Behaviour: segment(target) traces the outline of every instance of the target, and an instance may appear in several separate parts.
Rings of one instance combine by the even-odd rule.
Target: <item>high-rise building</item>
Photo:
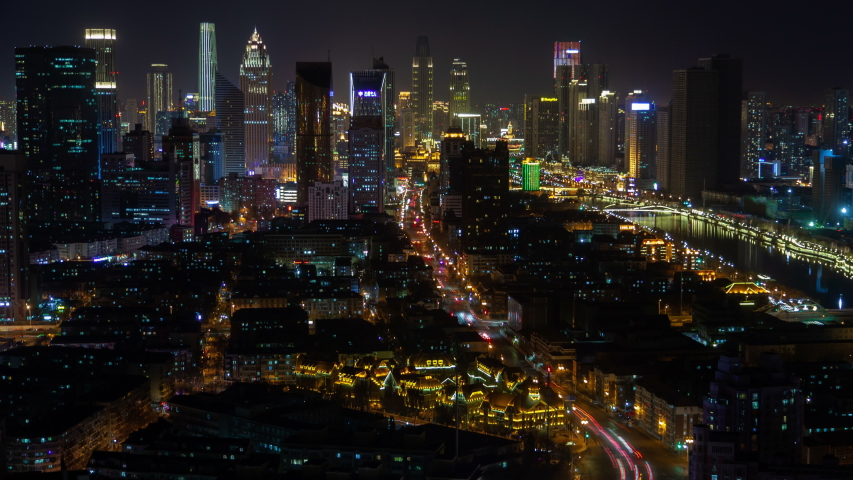
[[[180,117],[175,119],[172,127],[163,139],[164,160],[172,164],[176,176],[175,180],[177,187],[176,205],[177,211],[176,219],[180,225],[195,226],[195,214],[200,211],[200,186],[202,178],[199,135],[190,128],[188,118]]]
[[[383,212],[385,193],[384,136],[385,132],[382,115],[353,115],[349,133],[349,172],[348,185],[350,196],[350,209],[353,213],[376,212]]]
[[[342,177],[348,176],[349,168],[349,132],[351,121],[350,108],[348,104],[342,103],[332,103],[331,130],[332,130],[331,143],[331,150],[335,177],[341,176]]]
[[[718,105],[719,77],[718,72],[701,68],[674,71],[671,125],[671,139],[669,189],[672,194],[698,201],[703,190],[717,187],[718,169],[719,141],[718,135],[720,110]]]
[[[570,41],[568,42],[554,42],[554,78],[557,79],[560,68],[564,66],[569,67],[568,74],[568,79],[578,78],[579,74],[576,69],[581,65],[581,41]]]
[[[173,163],[159,161],[153,162],[134,159],[133,153],[115,153],[101,155],[102,169],[101,202],[102,221],[110,223],[127,222],[158,222],[170,226],[176,223],[175,167]]]
[[[737,447],[741,453],[753,453],[758,461],[768,462],[778,454],[783,454],[788,458],[798,459],[802,447],[804,399],[796,376],[785,372],[778,354],[765,353],[760,356],[756,367],[746,367],[739,358],[724,356],[720,358],[714,381],[710,384],[710,393],[704,402],[703,422],[714,432],[731,432],[737,435]],[[704,473],[717,472],[712,462]],[[714,478],[702,475],[690,478]],[[694,465],[697,470],[705,470],[699,465]]]
[[[671,132],[672,110],[670,105],[656,105],[655,113],[656,117],[656,171],[657,189],[670,191],[671,163]]]
[[[396,194],[394,183],[390,179],[394,178],[395,166],[395,156],[397,119],[396,104],[396,76],[394,71],[389,65],[384,62],[384,57],[377,58],[373,58],[373,71],[384,73],[385,79],[384,85],[383,100],[384,103],[383,122],[385,126],[385,133],[384,158],[386,185],[386,201],[390,201]]]
[[[442,136],[450,124],[449,115],[449,102],[441,101],[434,101],[432,111],[432,134],[431,138],[433,143]]]
[[[200,146],[201,150],[200,154],[203,167],[203,182],[207,185],[215,185],[224,175],[224,145],[223,134],[212,127],[206,132],[199,134]]]
[[[98,150],[100,154],[117,152],[120,138],[120,118],[118,110],[117,93],[117,72],[115,56],[116,31],[112,29],[85,29],[85,46],[96,50],[97,64],[95,84],[99,110],[98,133]]]
[[[123,139],[123,151],[126,153],[131,153],[135,162],[147,162],[152,160],[154,156],[153,145],[153,137],[150,131],[143,130],[141,124],[137,123],[134,129],[128,132]]]
[[[414,123],[416,143],[425,142],[429,143],[432,137],[433,127],[433,97],[434,93],[433,76],[433,61],[430,50],[427,36],[418,36],[415,53],[412,63],[412,81],[411,104],[414,115]]]
[[[741,173],[742,61],[725,55],[716,55],[699,60],[698,68],[675,71],[673,91],[669,189],[673,194],[699,200],[702,191],[736,183]]]
[[[767,140],[767,103],[766,92],[748,92],[746,98],[742,102],[741,123],[741,176],[745,178],[751,178],[756,176],[758,168],[757,164],[765,151]]]
[[[481,135],[481,127],[483,127],[481,115],[473,113],[458,113],[456,121],[458,125],[477,148],[486,148],[486,140],[485,135]]]
[[[822,226],[828,222],[835,223],[845,216],[844,214],[853,210],[853,205],[842,205],[843,193],[847,162],[845,156],[834,155],[831,149],[817,150],[812,152],[811,182],[812,186],[812,211],[817,224]],[[848,211],[843,212],[842,207]]]
[[[468,72],[467,63],[458,58],[453,60],[452,67],[450,73],[450,96],[449,115],[450,125],[454,126],[458,126],[458,122],[457,115],[463,113],[471,113],[470,98],[470,86]]]
[[[30,220],[41,221],[69,220],[74,221],[97,221],[100,215],[97,181],[99,175],[98,152],[98,102],[95,85],[97,70],[96,53],[94,49],[75,47],[29,47],[15,49],[17,109],[17,125],[19,136],[19,150],[27,156],[29,208]]]
[[[273,112],[272,99],[272,84],[273,74],[269,56],[266,47],[256,29],[248,41],[240,68],[240,89],[244,92],[245,122],[245,144],[246,166],[247,170],[252,170],[269,163],[272,152],[273,129],[272,116]]]
[[[642,189],[653,189],[653,183],[657,176],[657,143],[656,114],[655,105],[648,100],[642,93],[635,94],[626,99],[626,127],[625,156],[630,177],[635,178],[635,185]]]
[[[456,194],[461,193],[463,188],[465,167],[464,160],[466,152],[475,149],[474,143],[468,139],[467,135],[462,131],[461,127],[450,127],[445,133],[442,138],[440,146],[440,156],[439,179],[440,188],[444,192],[452,192]]]
[[[29,263],[28,244],[28,223],[26,185],[27,166],[25,154],[0,151],[0,196],[3,200],[0,204],[0,226],[4,233],[0,238],[0,291],[0,321],[25,321],[27,314],[27,296]]]
[[[716,71],[718,75],[717,92],[717,133],[716,182],[719,186],[736,184],[740,179],[741,125],[741,103],[743,95],[743,67],[742,60],[733,58],[727,55],[713,55],[709,58],[699,59],[699,66],[704,69]]]
[[[849,90],[835,87],[831,89],[826,90],[822,133],[823,137],[822,145],[826,148],[831,149],[835,155],[847,155],[850,150],[850,115]]]
[[[308,188],[308,222],[315,220],[344,220],[348,218],[348,188],[344,186],[341,181],[337,181],[328,183],[316,182]]]
[[[147,75],[147,111],[148,113],[146,129],[153,132],[156,131],[157,119],[158,112],[168,112],[174,110],[174,103],[172,74],[168,69],[168,65],[164,64],[151,64],[151,70]]]
[[[611,167],[616,164],[617,141],[618,99],[617,94],[608,90],[603,90],[600,95],[597,102],[597,144],[598,150],[596,156],[595,165],[605,167]]]
[[[540,162],[531,158],[527,158],[522,164],[522,191],[539,191],[540,187],[540,176],[541,172],[540,167]]]
[[[387,134],[393,135],[393,128],[396,122],[388,118],[389,113],[393,118],[393,108],[388,109],[388,103],[393,103],[394,99],[390,97],[387,82],[391,80],[391,69],[386,68],[352,72],[350,76],[350,110],[352,118],[349,134],[348,150],[349,154],[349,191],[352,199],[351,210],[355,212],[363,211],[367,207],[384,211],[385,199],[389,194],[386,182],[394,173],[393,155],[393,137],[389,140]],[[375,124],[377,117],[381,124],[381,137],[379,145],[373,145]],[[387,156],[387,149],[392,148],[392,154]],[[377,185],[381,190],[377,192],[373,190]],[[377,159],[373,156],[377,154],[381,156]]]
[[[231,173],[245,174],[245,113],[243,92],[218,72],[215,75],[216,112],[215,119],[216,129],[222,133],[223,149],[223,164],[222,175],[225,176]]]
[[[507,232],[506,225],[509,188],[509,154],[508,143],[504,140],[498,140],[494,150],[475,149],[465,152],[465,177],[462,194],[463,215],[462,244],[467,252],[496,252],[505,249]]]
[[[525,150],[526,156],[539,159],[543,159],[557,154],[559,137],[558,129],[560,124],[559,103],[557,98],[535,96],[527,98],[525,103],[524,126]]]
[[[332,68],[331,62],[296,62],[296,86],[297,116],[296,120],[297,176],[297,203],[300,207],[308,205],[308,189],[316,182],[331,183],[334,175],[334,166],[331,151],[332,130],[331,125],[331,102]]]
[[[414,122],[414,112],[411,106],[411,92],[400,92],[398,96],[399,122],[398,120],[400,137],[399,148],[402,151],[416,147],[416,142]]]
[[[200,110],[206,112],[215,111],[216,107],[215,82],[215,75],[218,70],[218,62],[216,42],[215,23],[201,22],[200,26],[199,49],[199,63],[198,86]]]
[[[16,106],[16,101],[0,99],[0,149],[9,150],[17,150],[17,129]]]

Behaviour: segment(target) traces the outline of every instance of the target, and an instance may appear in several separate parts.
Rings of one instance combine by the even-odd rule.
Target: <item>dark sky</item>
[[[11,98],[14,94],[14,46],[82,44],[84,28],[117,28],[117,57],[120,98],[144,98],[146,67],[152,63],[168,63],[175,75],[175,91],[197,92],[198,22],[207,21],[216,23],[220,70],[235,83],[244,45],[256,25],[269,50],[274,70],[274,85],[277,90],[294,77],[295,61],[323,61],[331,49],[338,101],[346,101],[347,71],[370,67],[371,52],[383,57],[398,73],[398,90],[409,90],[416,35],[428,34],[435,63],[436,100],[446,100],[450,63],[455,56],[468,61],[474,104],[521,102],[525,94],[550,94],[553,41],[581,40],[584,62],[610,64],[611,88],[622,96],[633,89],[645,89],[658,102],[670,100],[672,70],[695,65],[697,58],[724,52],[744,58],[744,89],[768,90],[770,102],[805,105],[822,103],[822,89],[834,86],[853,87],[853,64],[850,60],[851,37],[849,23],[853,9],[848,2],[718,1],[714,2],[525,0],[521,1],[356,1],[318,0],[164,2],[159,0],[141,2],[88,0],[25,0],[7,2],[3,9],[4,26],[0,31],[0,97]]]

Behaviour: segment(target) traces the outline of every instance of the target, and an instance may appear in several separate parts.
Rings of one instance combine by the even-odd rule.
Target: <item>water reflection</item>
[[[845,292],[853,291],[853,279],[846,277],[839,272],[803,258],[796,258],[770,245],[758,243],[752,238],[737,231],[707,222],[702,217],[691,217],[663,213],[653,214],[638,212],[619,212],[641,225],[658,228],[668,233],[678,242],[686,241],[690,247],[709,251],[717,256],[721,256],[739,268],[770,276],[781,283],[802,291],[828,308],[834,308],[841,303],[841,295]]]

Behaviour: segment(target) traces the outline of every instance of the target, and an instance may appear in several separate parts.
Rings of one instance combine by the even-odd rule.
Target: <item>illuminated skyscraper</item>
[[[657,139],[655,107],[651,102],[640,93],[628,97],[625,104],[626,114],[626,127],[625,156],[630,176],[636,179],[636,185],[641,188],[650,188],[657,174],[656,155],[656,145]]]
[[[93,48],[67,47],[31,47],[15,49],[17,109],[17,122],[19,137],[19,150],[27,156],[29,208],[30,218],[37,221],[71,220],[76,221],[97,221],[100,215],[97,182],[99,172],[98,155],[98,101],[95,85],[97,66],[96,53]]]
[[[308,205],[308,189],[316,182],[331,183],[334,175],[334,168],[331,150],[331,100],[332,66],[330,62],[296,62],[296,78],[297,124],[296,133],[297,163],[297,205],[301,207]]]
[[[217,49],[216,45],[215,24],[204,22],[200,24],[199,57],[199,65],[198,86],[200,109],[202,111],[209,112],[215,110],[215,74],[218,70]]]
[[[395,169],[395,150],[396,140],[395,136],[397,120],[396,103],[396,83],[394,70],[384,62],[384,57],[377,58],[373,58],[373,66],[372,71],[384,73],[385,79],[384,92],[382,97],[384,105],[383,120],[385,127],[385,135],[384,158],[386,185],[386,201],[396,194],[394,182],[390,181],[393,177]]]
[[[741,124],[741,176],[748,178],[755,177],[758,170],[758,163],[766,148],[767,114],[767,99],[766,92],[748,92],[746,99],[742,101]]]
[[[540,163],[534,159],[528,158],[522,164],[522,191],[539,191],[540,187]]]
[[[459,59],[454,59],[450,73],[450,91],[449,124],[452,126],[459,126],[459,120],[456,118],[459,113],[471,113],[470,106],[470,86],[468,74],[467,63]]]
[[[216,129],[222,133],[223,150],[222,159],[222,175],[227,176],[232,173],[240,175],[245,174],[245,150],[244,146],[245,138],[245,113],[243,92],[234,85],[218,72],[215,74],[216,112],[215,121]]]
[[[416,49],[412,64],[412,81],[411,104],[414,115],[414,125],[416,142],[427,141],[431,140],[433,129],[433,97],[434,93],[433,78],[433,61],[430,50],[427,36],[419,36],[417,40]]]
[[[559,67],[563,66],[567,66],[571,67],[571,75],[569,78],[575,78],[579,75],[576,70],[581,64],[581,41],[571,41],[569,42],[554,42],[554,78],[557,79]]]
[[[97,66],[95,84],[99,110],[98,133],[98,150],[100,154],[118,152],[120,121],[117,100],[117,70],[115,62],[115,49],[116,33],[114,29],[85,29],[85,47],[95,49],[98,64]]]
[[[0,321],[25,320],[27,313],[26,305],[28,284],[27,277],[29,269],[29,257],[27,249],[28,235],[28,224],[26,186],[26,177],[27,171],[25,154],[0,151],[0,196],[3,200],[0,204],[0,226],[4,233],[0,238],[0,291]]]
[[[147,107],[147,122],[146,129],[153,132],[156,130],[157,120],[157,114],[160,112],[168,112],[174,110],[172,73],[168,69],[168,65],[164,64],[151,64],[151,70],[147,75],[147,96],[148,100]]]
[[[374,212],[384,212],[385,185],[384,150],[384,128],[381,115],[374,116],[353,116],[349,132],[349,177],[350,209],[353,213]]]
[[[245,155],[247,170],[252,170],[269,163],[272,150],[273,128],[272,115],[273,111],[272,98],[272,68],[266,47],[256,29],[248,41],[240,69],[240,88],[243,92],[245,97]]]
[[[400,138],[399,148],[402,152],[408,149],[413,149],[416,145],[414,122],[414,112],[411,106],[411,92],[400,92],[398,96],[398,105],[399,117],[398,121]]]

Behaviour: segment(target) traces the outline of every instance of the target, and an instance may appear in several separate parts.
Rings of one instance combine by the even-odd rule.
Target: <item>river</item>
[[[661,213],[620,212],[621,214],[644,226],[656,227],[672,236],[677,242],[686,241],[690,247],[710,251],[713,255],[721,256],[737,268],[769,276],[780,283],[803,292],[827,308],[839,308],[840,299],[843,307],[853,306],[853,279],[849,278],[829,267],[800,258],[794,258],[782,252],[777,248],[756,243],[750,238],[739,235],[738,232],[706,222],[703,218]]]

